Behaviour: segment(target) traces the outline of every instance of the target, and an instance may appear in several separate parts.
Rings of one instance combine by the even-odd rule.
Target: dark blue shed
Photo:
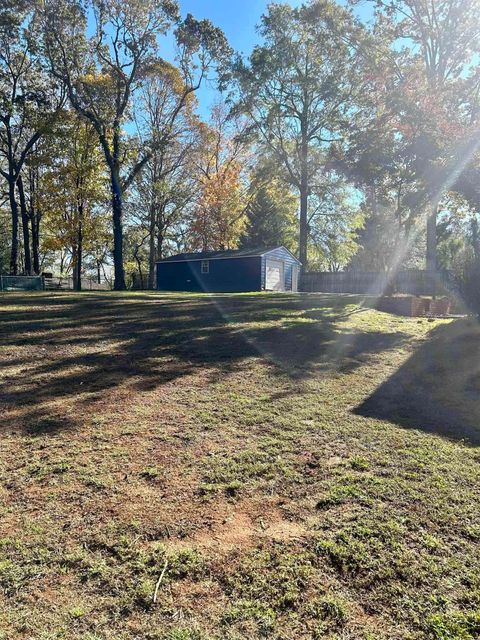
[[[267,290],[280,291],[297,291],[299,271],[301,264],[284,246],[266,249],[250,249],[210,252],[178,254],[157,262],[157,290],[207,292],[242,292]]]

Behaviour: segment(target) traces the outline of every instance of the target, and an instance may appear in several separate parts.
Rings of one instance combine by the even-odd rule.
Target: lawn
[[[480,637],[480,331],[474,319],[449,321],[394,317],[363,306],[352,296],[266,294],[218,296],[152,294],[5,294],[0,300],[0,638],[7,640],[231,640],[268,638],[274,640],[470,640]]]

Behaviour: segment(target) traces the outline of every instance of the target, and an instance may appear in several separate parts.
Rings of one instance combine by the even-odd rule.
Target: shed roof
[[[297,259],[289,250],[282,246],[275,247],[265,248],[241,249],[237,250],[215,251],[184,253],[174,255],[156,262],[175,262],[201,260],[223,259],[237,257],[259,257],[281,248],[286,250],[293,258],[299,262]]]

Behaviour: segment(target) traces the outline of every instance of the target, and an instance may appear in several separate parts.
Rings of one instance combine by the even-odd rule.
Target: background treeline
[[[34,274],[46,271],[72,275],[78,289],[85,274],[113,280],[116,290],[130,285],[133,278],[143,286],[153,286],[155,261],[174,252],[283,244],[297,254],[306,269],[335,270],[353,268],[377,271],[403,266],[453,269],[466,288],[475,286],[480,258],[480,110],[480,0],[375,0],[344,6],[330,0],[314,0],[294,9],[287,4],[270,4],[258,27],[260,43],[247,59],[232,51],[222,32],[209,21],[181,17],[175,0],[3,0],[0,10],[0,273]],[[204,82],[216,83],[222,95],[204,120],[199,115],[196,93]]]

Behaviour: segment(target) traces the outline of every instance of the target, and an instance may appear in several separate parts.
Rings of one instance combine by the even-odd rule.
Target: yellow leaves
[[[197,219],[193,229],[203,235],[203,243],[213,248],[233,248],[237,246],[241,234],[245,228],[246,218],[244,214],[241,194],[240,167],[238,163],[232,162],[205,176],[200,179],[200,192]]]
[[[115,97],[117,90],[117,84],[118,78],[115,78],[107,69],[102,71],[93,73],[87,73],[79,78],[79,82],[82,87],[83,93],[87,96],[90,103],[95,105],[95,111],[102,115],[102,120],[106,123],[111,121],[115,112]]]
[[[179,95],[184,92],[185,86],[181,73],[178,68],[174,65],[163,59],[158,59],[148,67],[147,75],[169,86],[173,91]]]
[[[228,112],[223,105],[216,105],[212,110],[211,124],[199,122],[198,129],[202,142],[197,161],[199,170],[198,186],[199,193],[193,219],[192,229],[195,239],[195,244],[201,248],[221,249],[237,247],[246,225],[245,202],[246,189],[245,170],[245,149],[238,141],[238,131],[228,116]]]
[[[240,186],[240,168],[236,163],[232,163],[226,167],[221,167],[219,171],[213,173],[208,176],[202,176],[200,180],[202,191],[201,201],[208,206],[221,206],[237,196]]]
[[[113,79],[111,75],[104,73],[88,73],[80,77],[80,82],[93,88],[101,89],[105,90],[110,88],[113,84]]]
[[[108,226],[105,214],[98,209],[108,199],[108,184],[102,155],[92,126],[77,117],[69,117],[62,121],[57,132],[56,141],[50,160],[50,168],[44,172],[37,189],[37,208],[43,213],[43,228],[49,231],[42,236],[42,246],[44,250],[64,250],[76,245],[80,227],[85,250],[100,238],[104,238],[107,233]]]

